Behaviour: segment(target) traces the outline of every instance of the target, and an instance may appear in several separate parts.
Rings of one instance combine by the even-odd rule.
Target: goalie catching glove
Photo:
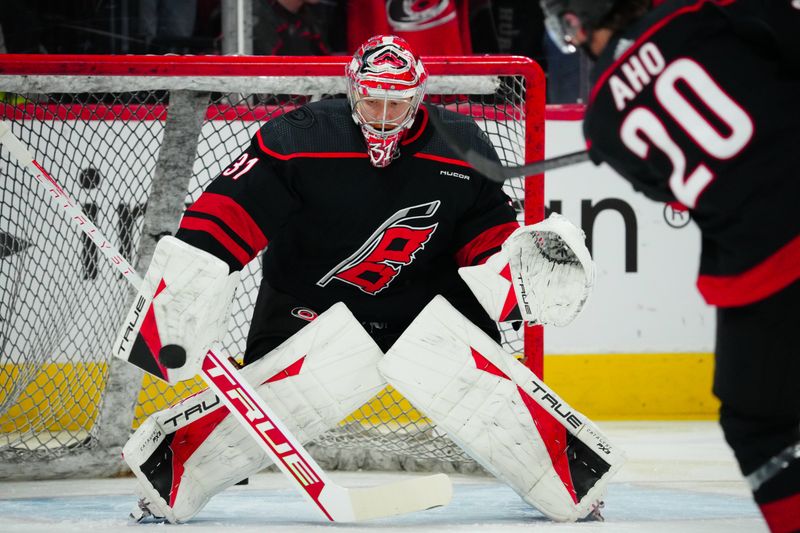
[[[226,335],[231,305],[239,278],[239,272],[229,273],[227,263],[170,235],[158,241],[151,263],[123,328],[115,345],[115,355],[172,384],[194,377],[198,372],[198,365],[206,347]]]
[[[561,215],[553,213],[549,218],[539,223],[519,228],[506,239],[500,252],[496,253],[482,265],[459,268],[459,273],[491,317],[498,322],[523,320],[531,324],[567,325],[577,316],[587,299],[594,283],[595,267],[584,241],[585,237],[583,231]]]

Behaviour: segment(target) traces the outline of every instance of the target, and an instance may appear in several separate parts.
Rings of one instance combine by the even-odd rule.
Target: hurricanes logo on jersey
[[[419,31],[434,27],[452,21],[456,16],[455,4],[450,0],[388,0],[386,4],[387,18],[393,30],[398,31]]]
[[[413,261],[416,253],[422,250],[438,227],[438,223],[422,227],[409,225],[409,221],[416,219],[424,219],[432,217],[439,207],[441,202],[439,200],[399,210],[380,225],[364,243],[350,256],[340,263],[317,282],[317,286],[324,287],[334,278],[357,287],[367,294],[375,295],[390,285],[400,272],[402,268]]]

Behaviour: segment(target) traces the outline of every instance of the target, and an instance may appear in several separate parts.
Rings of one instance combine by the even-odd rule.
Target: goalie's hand
[[[567,325],[579,314],[593,287],[595,276],[595,267],[585,243],[585,234],[561,214],[553,213],[548,219],[536,224],[519,228],[507,238],[502,248],[508,260],[513,284],[522,318],[532,324],[549,324],[557,326]]]

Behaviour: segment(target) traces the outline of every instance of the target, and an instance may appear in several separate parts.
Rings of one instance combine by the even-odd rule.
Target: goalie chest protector
[[[239,269],[268,244],[263,260],[265,280],[276,290],[293,295],[319,313],[338,301],[344,301],[360,321],[407,324],[435,294],[444,294],[474,320],[487,317],[457,274],[457,266],[480,261],[498,249],[503,239],[517,227],[516,216],[501,185],[490,181],[459,160],[429,124],[428,112],[441,112],[443,120],[489,158],[497,159],[494,149],[471,118],[422,105],[417,120],[402,142],[399,157],[386,168],[373,168],[368,159],[364,139],[354,123],[346,99],[315,102],[270,121],[260,129],[245,152],[234,160],[187,211],[177,236],[226,260],[233,269]]]

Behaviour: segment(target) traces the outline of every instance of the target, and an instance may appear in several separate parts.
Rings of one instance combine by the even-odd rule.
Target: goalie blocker
[[[221,260],[172,236],[166,236],[158,241],[152,260],[122,329],[114,345],[115,355],[172,384],[194,377],[198,372],[198,365],[206,347],[223,338],[227,330],[231,306],[239,279],[239,272],[229,273],[229,267]]]
[[[575,521],[593,513],[601,501],[608,481],[624,462],[624,454],[611,443],[595,425],[561,399],[529,370],[456,310],[443,297],[437,296],[417,317],[379,363],[379,369],[387,380],[483,467],[513,488],[524,500],[555,521]]]

